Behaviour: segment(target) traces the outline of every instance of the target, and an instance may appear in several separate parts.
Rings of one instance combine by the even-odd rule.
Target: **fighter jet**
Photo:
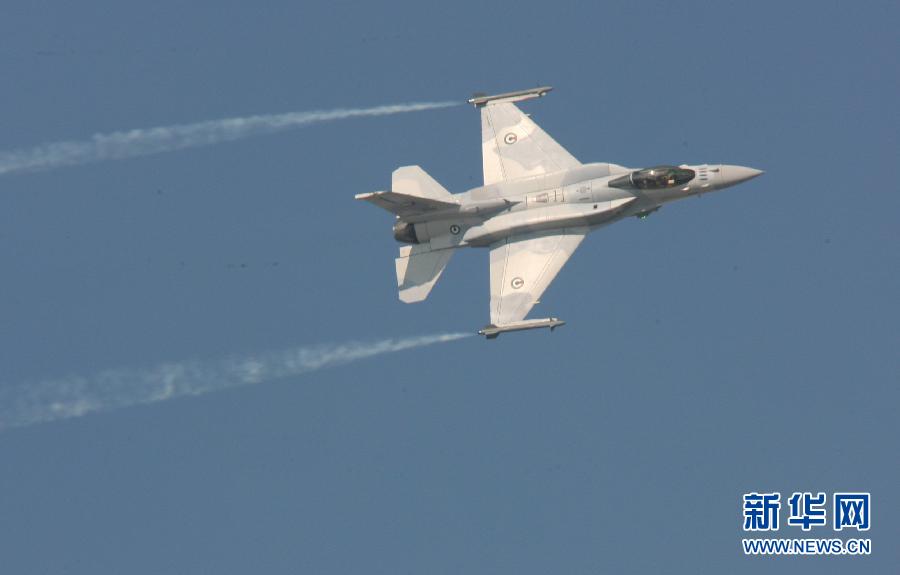
[[[667,203],[729,187],[760,175],[761,170],[735,165],[663,165],[634,169],[610,163],[581,163],[516,106],[515,102],[541,97],[553,90],[549,85],[537,88],[494,95],[478,95],[467,101],[480,110],[484,185],[461,193],[451,194],[417,165],[398,168],[392,174],[391,190],[356,195],[394,214],[393,235],[403,245],[395,262],[400,301],[411,303],[425,300],[456,250],[470,246],[490,249],[490,323],[477,333],[492,339],[505,332],[541,328],[553,330],[565,322],[556,318],[524,319],[589,232],[628,217],[644,218]]]

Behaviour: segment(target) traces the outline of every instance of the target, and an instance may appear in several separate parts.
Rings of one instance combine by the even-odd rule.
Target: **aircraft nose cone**
[[[722,176],[726,185],[733,185],[747,181],[764,173],[763,171],[748,167],[733,165],[722,166]]]

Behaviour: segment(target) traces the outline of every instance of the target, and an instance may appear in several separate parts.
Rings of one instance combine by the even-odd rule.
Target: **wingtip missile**
[[[534,88],[510,92],[492,95],[475,94],[468,102],[476,107],[492,104],[507,102],[513,102],[541,97],[554,89],[550,86],[543,86]]]
[[[549,318],[526,320],[499,325],[490,324],[481,329],[477,333],[486,337],[486,339],[496,339],[501,333],[543,328],[548,328],[552,331],[556,328],[565,324],[565,321],[559,319],[554,317]]]

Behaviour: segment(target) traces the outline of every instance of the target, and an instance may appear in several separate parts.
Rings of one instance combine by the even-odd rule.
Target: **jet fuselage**
[[[609,163],[591,163],[569,170],[475,188],[453,196],[459,203],[459,208],[439,213],[428,213],[398,221],[399,226],[414,225],[415,235],[407,235],[407,243],[430,242],[433,247],[483,247],[515,234],[560,228],[588,227],[592,230],[627,217],[647,215],[667,203],[693,196],[723,189],[759,175],[761,171],[740,166],[724,165],[663,166],[641,170],[635,170]],[[666,171],[682,175],[683,182]],[[654,172],[661,175],[654,180]]]

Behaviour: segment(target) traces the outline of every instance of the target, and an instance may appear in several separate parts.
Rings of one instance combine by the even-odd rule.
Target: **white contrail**
[[[447,333],[399,339],[387,339],[366,343],[360,342],[304,347],[213,361],[187,361],[168,363],[149,368],[128,368],[103,371],[90,376],[73,376],[15,385],[0,385],[0,430],[73,417],[135,405],[154,403],[183,396],[195,396],[238,386],[262,383],[298,375],[379,355],[457,340],[473,334],[467,333]]]
[[[256,135],[266,134],[317,123],[366,116],[381,116],[455,106],[459,102],[419,102],[363,108],[351,108],[229,118],[186,124],[147,128],[93,135],[90,139],[81,141],[62,141],[43,144],[34,147],[0,152],[0,175],[26,171],[37,171],[109,160],[122,159],[221,143]]]

